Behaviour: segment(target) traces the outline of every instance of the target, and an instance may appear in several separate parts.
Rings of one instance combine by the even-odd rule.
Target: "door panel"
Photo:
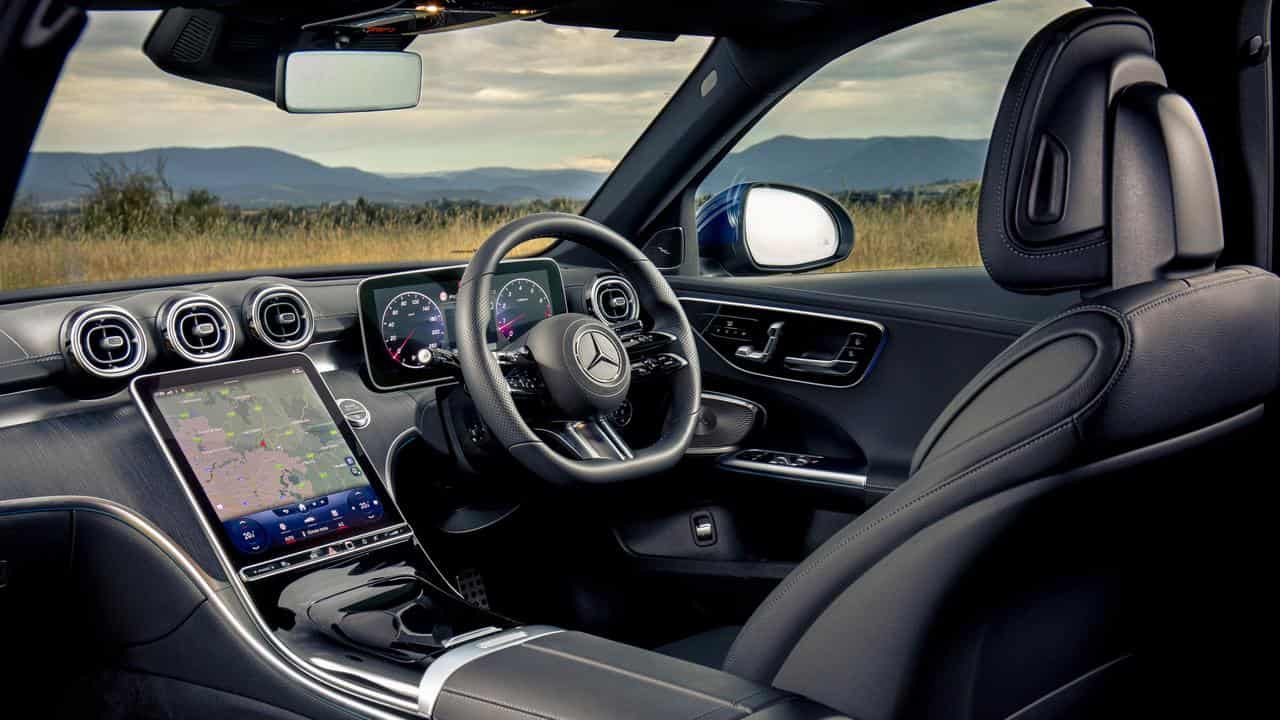
[[[860,382],[850,387],[817,386],[793,376],[769,377],[736,368],[721,351],[703,340],[701,356],[705,388],[738,395],[762,405],[773,420],[754,441],[774,444],[769,449],[865,458],[869,488],[891,489],[905,480],[916,443],[946,404],[989,360],[1038,321],[1072,304],[1079,296],[1073,293],[1042,297],[1016,295],[999,288],[979,269],[957,269],[855,273],[760,278],[671,278],[678,295],[685,299],[735,302],[838,316],[871,323],[884,328],[883,348]],[[705,313],[707,303],[693,301],[691,319]]]
[[[671,284],[689,312],[691,323],[705,330],[717,304],[736,303],[854,319],[884,328],[882,348],[859,382],[843,388],[740,369],[730,361],[740,341],[736,336],[719,343],[699,336],[704,391],[745,399],[761,407],[750,433],[723,454],[691,454],[644,506],[637,505],[616,521],[615,536],[646,591],[673,603],[688,603],[679,627],[646,627],[652,640],[679,637],[678,632],[743,622],[775,582],[830,536],[906,479],[916,444],[943,408],[992,358],[1038,322],[1077,301],[1075,292],[1049,297],[1020,296],[1000,289],[978,268],[752,278],[670,277]],[[844,479],[805,477],[807,467],[779,469],[735,462],[753,448],[823,457],[817,469],[836,470]],[[698,539],[698,525],[713,525],[715,540]],[[763,315],[757,331],[788,315]],[[742,337],[758,350],[763,336]]]

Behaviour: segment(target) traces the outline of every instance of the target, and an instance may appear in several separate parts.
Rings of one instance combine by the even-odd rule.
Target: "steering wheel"
[[[465,384],[489,432],[520,463],[546,481],[558,484],[622,482],[668,470],[680,460],[691,442],[697,422],[701,392],[698,356],[689,322],[675,294],[653,263],[625,238],[593,220],[565,213],[540,213],[518,219],[500,228],[481,245],[467,266],[457,293],[456,352]],[[635,287],[640,306],[654,322],[646,334],[667,341],[661,354],[672,357],[646,375],[670,381],[671,401],[659,439],[649,447],[632,451],[604,417],[626,399],[632,378],[632,364],[622,338],[609,326],[586,314],[568,313],[545,318],[506,348],[500,358],[488,348],[488,331],[493,323],[493,278],[504,255],[524,241],[551,236],[576,242],[603,256]],[[531,428],[518,411],[503,367],[523,366],[545,398],[566,419],[553,428]],[[548,440],[578,456],[569,457],[548,444]]]

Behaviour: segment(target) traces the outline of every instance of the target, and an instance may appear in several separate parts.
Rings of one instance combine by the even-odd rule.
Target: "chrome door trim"
[[[753,371],[738,366],[722,353],[704,337],[702,330],[694,329],[697,338],[728,365],[738,372],[774,380],[813,386],[828,389],[848,389],[861,384],[873,371],[888,341],[888,330],[883,324],[876,321],[849,316],[795,309],[787,307],[678,295],[677,300],[682,303],[697,303],[747,308],[829,319],[875,327],[880,333],[880,340],[869,361],[866,368],[857,381],[843,385],[819,383]]]

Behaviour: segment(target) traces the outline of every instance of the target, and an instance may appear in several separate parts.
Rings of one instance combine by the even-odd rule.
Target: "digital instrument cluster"
[[[456,346],[454,331],[458,287],[466,267],[455,266],[372,277],[361,283],[358,292],[365,357],[371,381],[380,389],[391,389],[434,382],[444,378],[442,371],[430,366],[432,349],[454,350]],[[500,349],[526,332],[541,320],[566,311],[567,305],[560,268],[553,259],[537,259],[503,261],[493,279],[493,325],[489,330],[489,342],[494,349]]]

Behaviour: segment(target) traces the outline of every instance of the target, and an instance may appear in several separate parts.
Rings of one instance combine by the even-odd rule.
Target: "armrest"
[[[606,717],[618,720],[739,720],[829,720],[840,717],[834,711],[798,697],[716,670],[582,633],[561,631],[551,628],[526,628],[489,639],[487,648],[480,647],[483,641],[460,647],[434,661],[422,681],[420,711],[436,720],[467,720],[496,717],[589,720]]]

